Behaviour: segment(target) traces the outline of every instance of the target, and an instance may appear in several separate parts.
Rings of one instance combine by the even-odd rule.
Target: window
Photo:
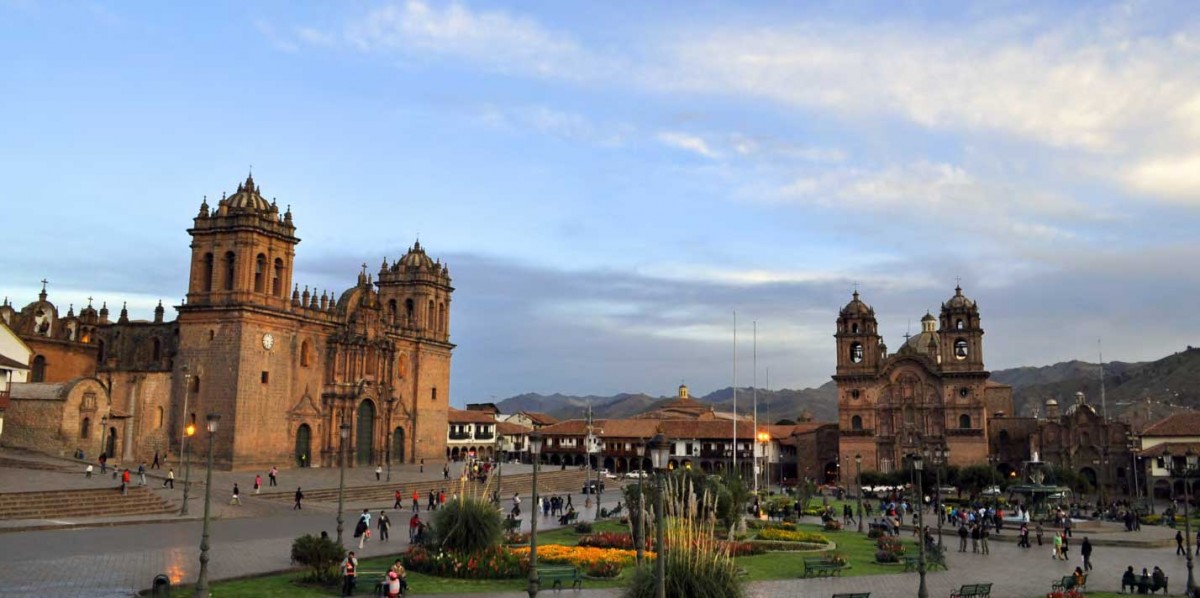
[[[438,303],[438,332],[445,332],[446,328],[446,322],[445,303]]]
[[[970,393],[970,389],[967,387],[960,387],[958,392],[960,397],[965,398],[969,397]]]
[[[964,339],[960,338],[954,341],[954,354],[957,359],[961,360],[966,358],[968,354],[968,342]]]
[[[160,429],[163,427],[165,418],[164,413],[164,408],[160,405],[157,409],[157,417],[156,419],[157,423],[156,427]]]
[[[201,380],[199,375],[193,375],[191,379],[191,389],[193,393],[199,393]]]
[[[438,388],[435,387],[431,388],[431,400],[436,401],[437,399],[437,389]]]
[[[965,328],[965,324],[963,320],[961,318],[956,320],[955,324],[955,328],[958,330],[962,330]]]
[[[208,336],[209,341],[213,341],[215,338],[215,332],[214,330],[210,330]]]
[[[411,298],[405,300],[405,310],[406,324],[411,327],[414,323],[414,313],[415,309],[414,302]]]
[[[105,344],[103,340],[99,340],[97,344],[98,348],[97,360],[98,364],[103,365],[105,361],[106,357]]]
[[[389,320],[394,324],[397,314],[397,302],[394,298],[388,301]]]
[[[96,409],[96,396],[94,392],[89,392],[84,394],[82,401],[82,408],[85,409],[92,410]]]
[[[859,399],[861,395],[861,391],[857,389],[855,389],[850,392],[850,397],[855,400]]]
[[[281,258],[277,258],[274,260],[272,284],[272,294],[281,297],[283,296],[283,262]]]
[[[266,265],[266,258],[264,254],[258,254],[255,264],[254,290],[259,293],[264,292],[265,285]]]
[[[84,417],[81,422],[80,433],[80,439],[88,439],[90,436],[90,431],[91,423],[90,418]]]
[[[426,316],[426,328],[431,331],[435,329],[435,309],[434,302],[431,300],[428,301]]]
[[[859,363],[863,361],[864,351],[861,343],[853,343],[850,347],[849,359],[854,363]]]
[[[152,339],[151,353],[151,357],[152,361],[159,361],[161,358],[161,342],[157,337]]]
[[[971,429],[971,420],[970,416],[966,414],[962,414],[959,419],[959,429]]]
[[[861,416],[856,415],[851,418],[851,426],[852,430],[857,431],[863,430],[863,422]]]
[[[30,382],[45,382],[46,366],[46,361],[45,357],[41,355],[37,355],[32,362],[32,368],[30,376]]]
[[[225,255],[225,260],[224,283],[223,288],[227,291],[231,291],[234,289],[235,271],[236,256],[234,252],[227,252]]]
[[[203,291],[208,292],[212,291],[213,286],[214,266],[214,257],[212,253],[206,253],[203,259],[202,282],[201,281]]]
[[[310,367],[310,346],[308,341],[303,341],[301,345],[300,352],[300,365],[303,367]]]
[[[262,371],[261,374],[261,383],[266,384],[269,382],[269,372],[267,371]]]
[[[853,323],[851,327],[851,333],[854,334],[858,334],[859,332],[859,324],[857,323]]]

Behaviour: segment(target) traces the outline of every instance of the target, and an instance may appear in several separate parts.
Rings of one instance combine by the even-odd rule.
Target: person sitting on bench
[[[560,525],[566,525],[570,523],[575,517],[576,513],[572,505],[565,514],[559,517],[559,521]]]
[[[1167,584],[1165,573],[1157,566],[1155,566],[1152,573],[1151,578],[1150,591],[1153,593],[1161,589],[1165,591]]]
[[[1139,584],[1138,593],[1143,594],[1148,593],[1150,585],[1150,577],[1148,573],[1146,568],[1143,567],[1141,575],[1139,579]]]
[[[1121,583],[1121,592],[1123,593],[1127,586],[1132,594],[1135,591],[1138,585],[1137,576],[1132,566],[1129,566],[1122,576]]]

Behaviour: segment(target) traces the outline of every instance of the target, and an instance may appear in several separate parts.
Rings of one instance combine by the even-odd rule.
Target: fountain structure
[[[1045,484],[1046,473],[1045,468],[1046,464],[1039,460],[1038,451],[1033,451],[1031,460],[1024,462],[1024,483],[1012,485],[1008,487],[1009,493],[1022,495],[1031,520],[1045,520],[1051,516],[1051,510],[1050,499],[1065,496],[1069,489],[1061,486]]]

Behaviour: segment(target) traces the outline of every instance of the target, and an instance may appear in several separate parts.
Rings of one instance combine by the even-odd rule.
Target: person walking
[[[121,489],[122,495],[126,495],[128,486],[130,484],[131,476],[130,471],[127,467],[123,472],[121,476]]]
[[[261,474],[256,474],[254,484],[254,494],[259,494],[262,484],[262,478]]]
[[[293,510],[299,510],[303,508],[301,502],[304,497],[300,487],[298,487],[295,493],[294,498],[294,505]]]
[[[231,500],[230,505],[234,505],[241,506],[240,497],[240,490],[238,485],[236,481],[233,487],[232,496]]]
[[[1059,534],[1062,539],[1061,553],[1062,551],[1062,560],[1069,560],[1069,539],[1065,530]]]
[[[1064,519],[1063,524],[1064,532],[1068,538],[1073,537],[1072,530],[1073,524],[1071,519],[1068,515]]]
[[[449,469],[448,462],[444,465],[443,470],[443,479],[445,480],[449,480]]]
[[[1093,548],[1088,537],[1085,536],[1081,545],[1081,553],[1083,560],[1083,567],[1085,571],[1091,571],[1093,568],[1091,561],[1091,557]]]
[[[382,466],[377,464],[377,465],[374,471],[375,475],[377,481],[381,481],[382,467]]]
[[[960,540],[959,547],[959,552],[966,552],[967,545],[967,541],[969,534],[969,532],[966,525],[962,525],[958,527],[957,535],[958,534]]]
[[[278,473],[277,467],[273,465],[269,471],[269,486],[273,487],[277,486],[277,471]]]
[[[174,481],[175,475],[173,471],[173,468],[169,468],[168,474],[164,480],[163,485],[164,489],[169,486],[173,491],[174,487]]]
[[[986,555],[990,554],[989,547],[989,537],[991,532],[988,527],[985,525],[980,528],[980,536],[981,554]]]
[[[409,521],[409,540],[410,544],[414,542],[421,523],[418,513],[414,513]]]
[[[161,469],[160,455],[158,451],[155,451],[153,459],[151,469]]]
[[[379,535],[379,539],[380,543],[388,541],[390,529],[390,520],[387,516],[384,511],[381,510],[378,523],[377,523]]]
[[[146,467],[144,461],[139,464],[137,472],[139,477],[139,486],[147,486],[146,473]]]
[[[90,463],[88,463],[85,469],[85,478],[90,479],[93,474],[93,465]],[[166,485],[164,482],[164,486]]]
[[[1175,537],[1177,548],[1176,555],[1186,555],[1186,551],[1184,550],[1183,543],[1184,538],[1183,537],[1182,532],[1177,530]]]
[[[363,549],[366,541],[369,540],[371,532],[370,520],[371,516],[369,511],[367,509],[363,509],[355,529],[354,537],[359,538],[359,550]]]
[[[1044,531],[1040,519],[1036,524],[1035,530],[1038,546],[1043,546],[1043,535]]]
[[[346,597],[354,595],[356,588],[356,580],[358,563],[354,552],[351,550],[342,562],[341,567],[343,575],[343,583],[341,596]]]
[[[1055,533],[1053,540],[1053,557],[1055,560],[1059,560],[1063,558],[1063,553],[1062,549],[1063,543],[1063,538],[1059,533]]]
[[[412,497],[412,510],[415,514],[419,512],[419,494],[417,490],[414,490]],[[432,490],[431,495],[432,497]]]
[[[976,523],[971,526],[970,532],[972,543],[972,553],[979,553],[979,546],[981,535],[981,528],[980,524]]]
[[[401,490],[397,489],[394,495],[394,500],[393,509],[398,509],[402,508],[402,504],[403,496]]]

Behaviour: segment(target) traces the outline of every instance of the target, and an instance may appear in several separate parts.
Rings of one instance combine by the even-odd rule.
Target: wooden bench
[[[802,577],[839,576],[844,567],[823,557],[803,557],[804,569]]]
[[[961,588],[951,594],[951,598],[990,598],[990,591],[992,583],[984,584],[966,584],[960,587]]]
[[[844,593],[834,594],[831,598],[870,598],[870,592],[864,593]]]
[[[578,568],[571,566],[555,566],[551,567],[537,567],[537,572],[540,586],[561,590],[564,582],[570,582],[572,588],[577,589],[581,589],[583,578],[580,574]]]

